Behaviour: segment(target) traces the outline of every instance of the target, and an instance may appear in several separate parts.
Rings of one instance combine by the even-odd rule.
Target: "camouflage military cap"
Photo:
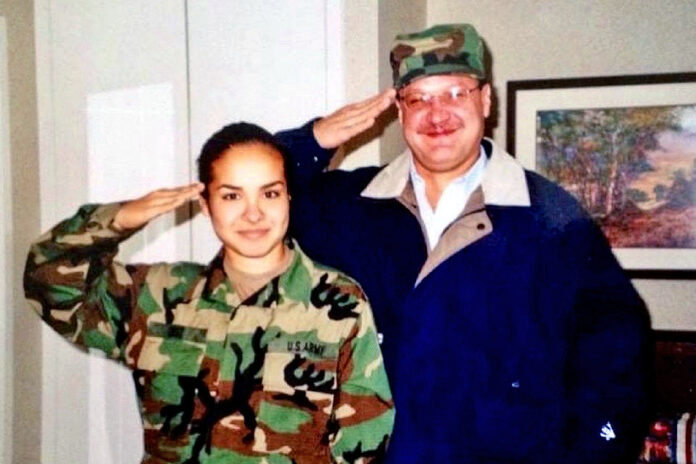
[[[474,27],[468,24],[451,24],[449,25],[436,25],[424,31],[416,33],[397,35],[390,56],[390,62],[393,72],[394,87],[399,88],[406,85],[417,78],[433,75],[463,73],[472,75],[481,80],[485,80],[486,76],[483,60],[483,42]]]

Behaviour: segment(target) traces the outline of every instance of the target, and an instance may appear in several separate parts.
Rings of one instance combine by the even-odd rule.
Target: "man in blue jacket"
[[[320,149],[307,131],[285,139],[296,158],[305,193],[293,198],[295,235],[311,256],[356,276],[372,302],[397,409],[396,426],[386,461],[396,463],[479,463],[512,462],[539,463],[635,463],[647,413],[649,320],[645,306],[616,261],[602,233],[572,197],[555,184],[523,168],[492,141],[483,137],[485,121],[491,111],[491,89],[483,61],[483,42],[471,25],[440,25],[419,33],[398,36],[391,57],[399,118],[408,150],[385,167],[317,174],[317,165],[324,166],[331,154]],[[315,134],[325,120],[315,123]]]

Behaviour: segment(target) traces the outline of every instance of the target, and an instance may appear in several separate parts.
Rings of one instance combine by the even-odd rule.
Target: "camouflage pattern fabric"
[[[144,429],[145,463],[269,463],[378,463],[384,454],[394,419],[394,409],[369,305],[359,286],[345,275],[313,262],[292,242],[295,253],[290,268],[244,301],[240,301],[224,272],[221,253],[207,266],[191,263],[124,265],[114,261],[119,242],[131,235],[109,228],[119,204],[101,206],[87,205],[32,244],[25,271],[25,293],[31,305],[51,327],[80,348],[100,350],[133,370]]]
[[[399,88],[404,86],[416,78],[433,75],[463,73],[470,74],[482,80],[486,79],[483,56],[484,50],[482,41],[474,27],[468,24],[453,24],[449,25],[438,25],[421,32],[409,34],[397,35],[390,56],[390,62],[393,72],[394,87]]]

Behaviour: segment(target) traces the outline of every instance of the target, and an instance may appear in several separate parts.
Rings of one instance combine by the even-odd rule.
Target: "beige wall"
[[[345,38],[345,102],[360,100],[392,85],[391,70],[388,63],[389,51],[395,35],[402,32],[422,29],[426,23],[426,0],[405,1],[401,0],[351,0],[345,2],[344,18]],[[396,118],[396,109],[392,109],[380,117],[375,127],[350,142],[342,150],[348,155],[341,164],[341,169],[351,169],[365,165],[384,164],[398,155],[405,147]],[[339,154],[338,160],[344,158]]]
[[[469,0],[428,0],[427,24],[467,22],[475,25],[484,39],[492,57],[493,80],[497,92],[498,112],[497,128],[493,131],[494,139],[505,145],[506,83],[511,80],[696,71],[696,3],[692,0],[615,0],[611,1],[591,0],[559,1],[537,0],[488,0],[484,2]],[[636,280],[635,285],[648,304],[655,329],[669,329],[696,330],[696,281]]]
[[[537,0],[488,0],[484,2],[469,0],[428,0],[427,21],[429,25],[450,22],[468,22],[473,24],[481,34],[492,57],[493,80],[497,91],[500,118],[494,136],[500,143],[505,141],[505,116],[506,82],[511,80],[696,71],[696,3],[692,0],[614,0],[610,1],[592,0],[559,1]]]
[[[425,0],[416,0],[405,2],[401,0],[379,0],[379,61],[379,85],[381,89],[391,86],[393,82],[391,69],[389,65],[389,52],[392,46],[394,38],[397,34],[421,30],[426,26],[427,12]],[[393,159],[404,150],[405,146],[397,120],[385,129],[381,139],[381,159],[384,164]],[[394,107],[386,118],[396,118],[396,111]]]
[[[8,310],[9,319],[8,323],[14,336],[12,341],[13,357],[11,389],[13,394],[11,443],[14,463],[40,463],[41,348],[41,337],[39,319],[27,311],[21,288],[21,275],[30,239],[39,233],[39,195],[36,96],[34,50],[33,1],[25,0],[4,0],[0,5],[0,14],[6,18],[8,38],[8,80],[9,100],[11,187],[13,202],[11,230],[13,243],[8,272],[13,276],[11,299],[15,302]]]

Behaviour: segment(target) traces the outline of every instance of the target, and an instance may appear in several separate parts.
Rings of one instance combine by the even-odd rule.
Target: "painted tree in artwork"
[[[651,169],[646,155],[648,151],[658,147],[657,137],[660,132],[675,126],[676,116],[672,107],[643,107],[637,108],[574,110],[567,111],[544,111],[537,114],[537,167],[541,172],[564,185],[577,196],[591,214],[599,218],[606,217],[629,206],[635,198],[636,192],[629,192],[629,183],[642,172]]]

